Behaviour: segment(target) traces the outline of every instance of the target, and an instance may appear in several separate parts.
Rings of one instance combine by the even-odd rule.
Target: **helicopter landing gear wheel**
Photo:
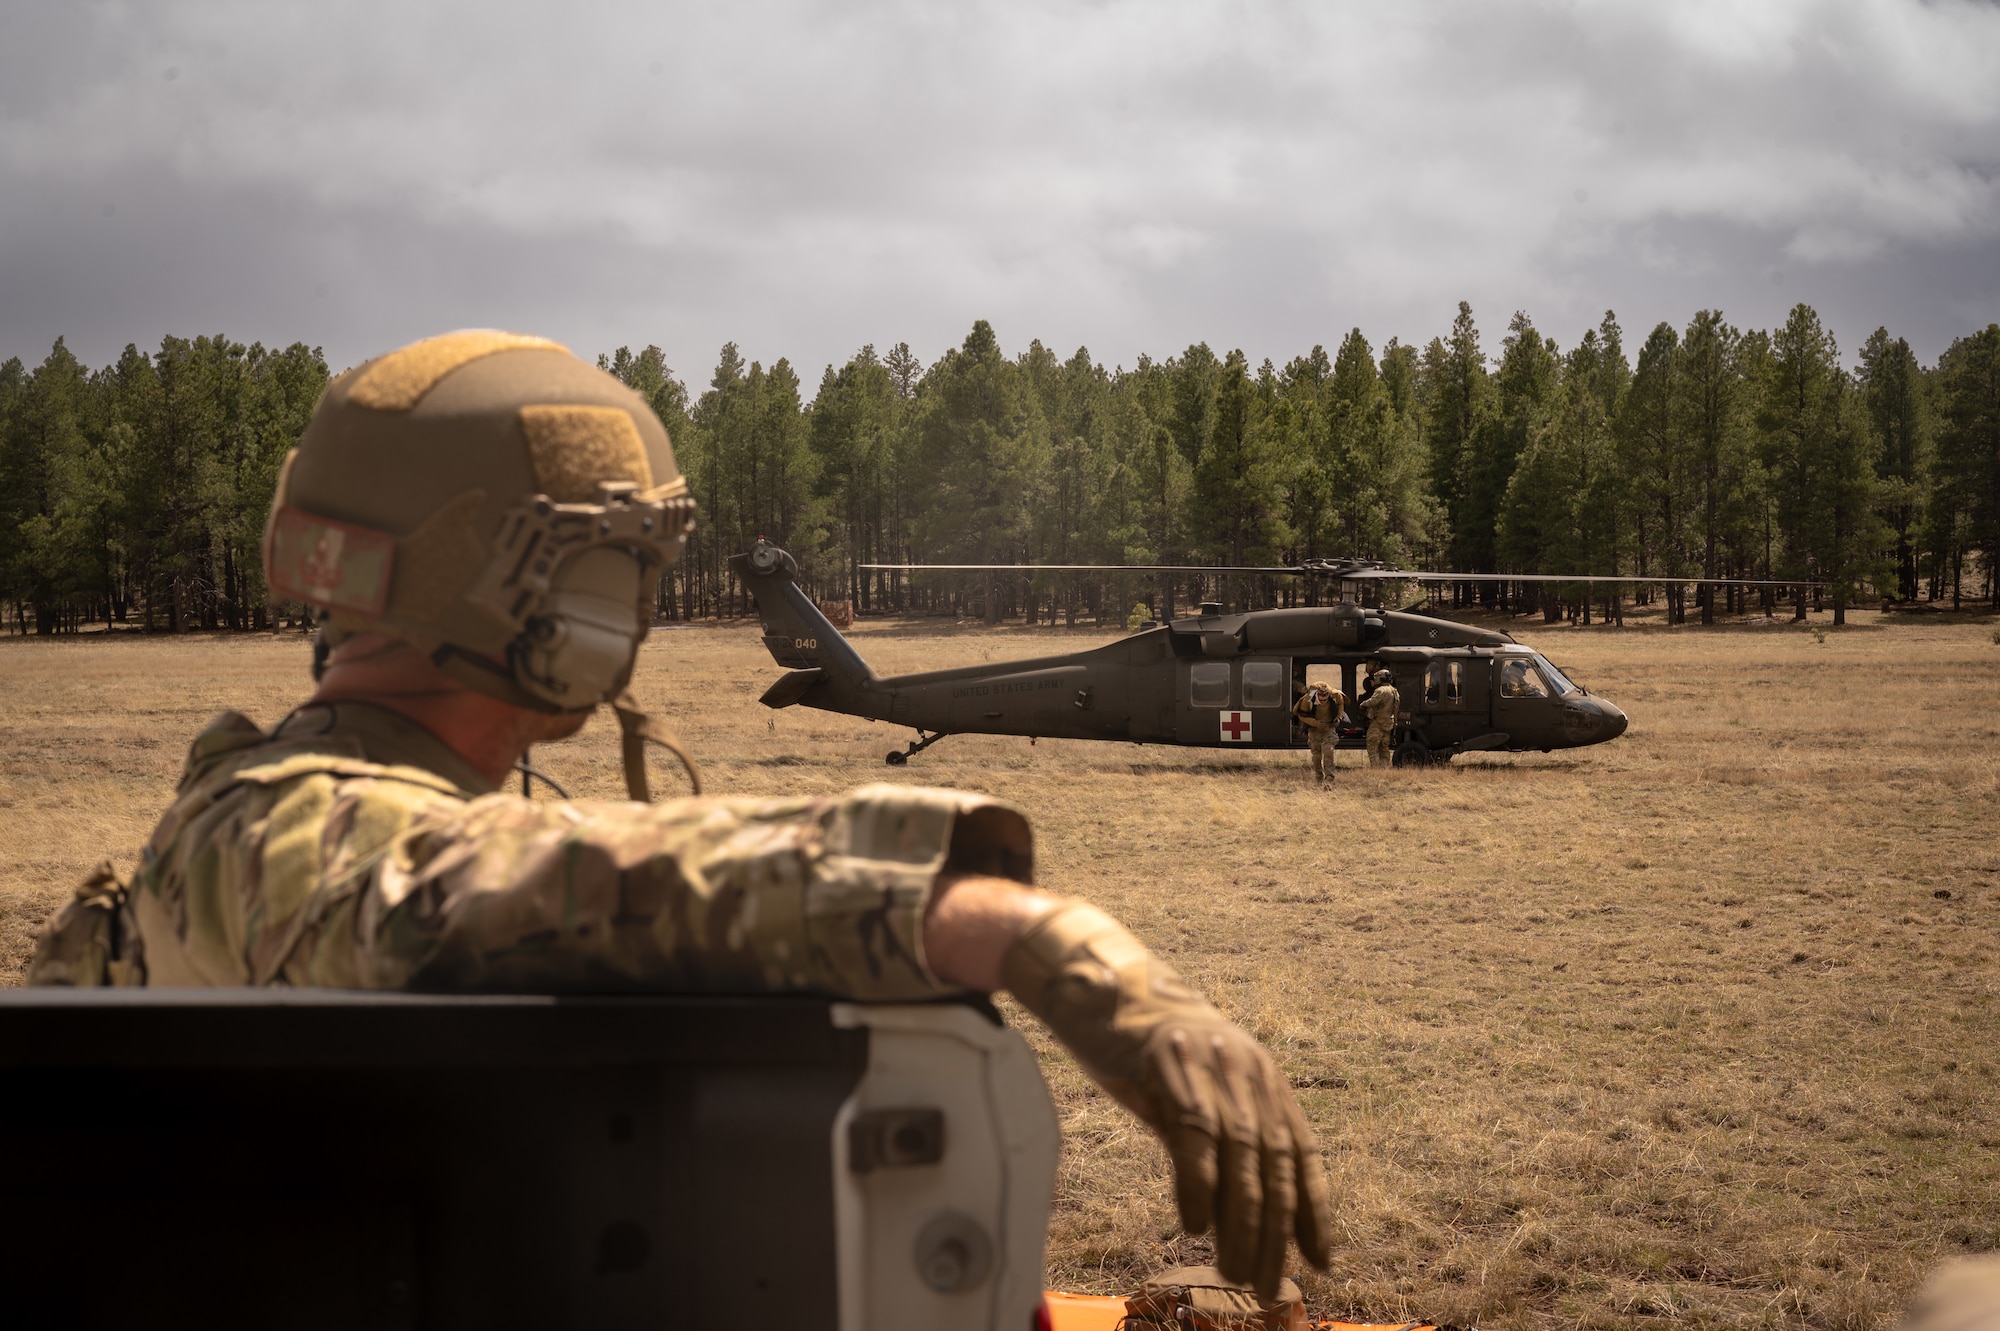
[[[888,765],[899,767],[907,765],[908,759],[927,748],[932,744],[945,737],[946,732],[936,732],[927,735],[919,728],[917,740],[913,741],[903,751],[892,751],[885,756],[885,761]]]
[[[1429,765],[1436,760],[1427,745],[1416,739],[1408,739],[1395,748],[1392,754],[1392,766],[1401,767],[1417,767]]]

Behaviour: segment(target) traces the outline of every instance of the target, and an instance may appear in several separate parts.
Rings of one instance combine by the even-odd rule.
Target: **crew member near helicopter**
[[[1336,764],[1330,750],[1337,750],[1337,727],[1344,713],[1345,696],[1324,681],[1313,681],[1294,705],[1293,714],[1306,728],[1314,775],[1318,784],[1328,784],[1333,780]]]
[[[1370,766],[1388,765],[1391,761],[1391,743],[1400,705],[1400,694],[1393,684],[1393,677],[1387,669],[1375,671],[1369,678],[1370,691],[1359,705],[1369,719],[1366,742]]]
[[[428,339],[368,362],[331,383],[280,473],[262,553],[272,593],[315,607],[315,693],[268,732],[237,712],[223,712],[193,741],[177,793],[128,883],[106,861],[45,927],[28,975],[31,983],[500,991],[809,992],[890,1003],[1006,989],[1073,1052],[1084,1069],[1164,1140],[1188,1232],[1215,1231],[1216,1262],[1226,1277],[1276,1293],[1290,1242],[1324,1269],[1331,1239],[1325,1172],[1313,1133],[1271,1056],[1100,909],[1033,889],[1032,831],[1021,809],[971,793],[878,784],[831,797],[647,799],[642,741],[666,742],[627,692],[659,575],[680,554],[695,515],[663,424],[641,396],[551,341],[477,330]],[[618,713],[630,801],[536,801],[499,790],[533,744],[570,738],[606,703]]]
[[[1379,659],[1368,661],[1361,673],[1360,690],[1355,700],[1357,710],[1365,710],[1366,703],[1377,687],[1375,676],[1386,673]]]

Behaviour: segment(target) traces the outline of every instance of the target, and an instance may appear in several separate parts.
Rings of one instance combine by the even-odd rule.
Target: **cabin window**
[[[1529,661],[1521,659],[1512,659],[1503,662],[1500,679],[1500,696],[1506,698],[1547,697],[1549,690],[1542,677]]]
[[[1231,691],[1231,665],[1226,662],[1199,662],[1191,665],[1189,671],[1189,702],[1191,706],[1221,708],[1229,706]]]
[[[1428,707],[1456,707],[1463,703],[1464,661],[1433,661],[1428,668],[1426,676],[1425,702]]]
[[[1283,661],[1267,660],[1246,661],[1242,667],[1242,702],[1245,709],[1279,707],[1286,705],[1285,668]]]

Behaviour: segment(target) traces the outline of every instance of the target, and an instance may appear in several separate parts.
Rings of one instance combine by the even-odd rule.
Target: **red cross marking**
[[[1232,711],[1224,714],[1220,727],[1230,741],[1243,742],[1251,729],[1251,720],[1241,712]]]

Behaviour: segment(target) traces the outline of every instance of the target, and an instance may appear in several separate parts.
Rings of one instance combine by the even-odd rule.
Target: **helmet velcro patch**
[[[594,499],[601,481],[630,481],[645,491],[652,487],[651,469],[637,428],[627,411],[612,407],[549,404],[521,406],[519,416],[528,444],[532,471],[538,489],[557,503],[583,503]]]
[[[402,538],[390,598],[391,613],[400,618],[435,622],[480,570],[487,556],[487,544],[481,539],[475,523],[487,496],[483,489],[473,489],[449,502],[409,536]]]
[[[554,350],[568,355],[568,348],[544,338],[495,330],[466,330],[424,339],[383,356],[364,367],[348,393],[348,400],[358,405],[378,410],[399,411],[413,408],[442,378],[471,361],[502,351],[522,349]]]
[[[265,575],[272,592],[325,608],[350,610],[368,617],[379,617],[386,604],[396,540],[387,533],[324,519],[287,506],[274,512],[271,524],[271,560]]]

